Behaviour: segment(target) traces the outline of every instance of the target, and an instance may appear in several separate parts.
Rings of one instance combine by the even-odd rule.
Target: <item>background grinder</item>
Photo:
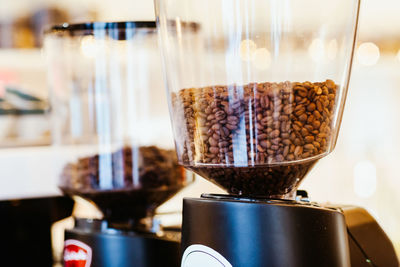
[[[308,201],[304,193],[296,198],[297,187],[315,163],[334,149],[340,126],[350,75],[355,42],[360,4],[358,0],[322,1],[318,0],[307,1],[308,9],[304,12],[297,12],[306,2],[297,0],[279,1],[238,0],[234,1],[210,0],[156,0],[156,13],[160,34],[177,155],[180,164],[227,190],[229,195],[203,194],[201,198],[186,198],[183,205],[182,256],[182,267],[223,267],[331,266],[399,266],[392,245],[383,231],[365,210],[354,207],[331,207]]]
[[[74,197],[81,197],[94,203],[103,213],[103,219],[76,218],[74,229],[67,230],[65,234],[64,266],[71,267],[81,266],[156,267],[177,267],[180,262],[180,230],[173,231],[161,228],[153,218],[156,208],[173,196],[192,181],[192,176],[182,167],[178,165],[168,118],[168,110],[163,87],[155,22],[144,21],[142,22],[119,22],[105,23],[101,22],[55,26],[46,34],[45,45],[49,66],[49,79],[51,90],[54,142],[63,152],[68,160],[61,170],[59,187],[64,193]]]

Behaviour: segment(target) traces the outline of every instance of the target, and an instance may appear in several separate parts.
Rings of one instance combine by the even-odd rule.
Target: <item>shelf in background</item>
[[[37,48],[35,49],[0,49],[0,68],[5,69],[45,69],[45,59],[42,53],[42,49]]]

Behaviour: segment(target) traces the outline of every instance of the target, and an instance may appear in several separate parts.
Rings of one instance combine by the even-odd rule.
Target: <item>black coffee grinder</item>
[[[171,114],[175,137],[176,150],[180,164],[227,190],[229,195],[204,194],[199,198],[186,198],[183,204],[182,267],[231,267],[388,266],[399,266],[392,244],[382,230],[365,210],[354,207],[330,207],[308,201],[305,192],[297,191],[299,184],[316,162],[334,149],[340,125],[348,86],[356,37],[359,6],[359,0],[319,1],[273,1],[241,0],[233,1],[211,0],[156,0],[156,13],[165,67]],[[189,21],[197,25],[197,32],[184,27]]]
[[[66,195],[82,197],[94,203],[103,213],[103,219],[76,219],[74,228],[65,232],[64,266],[106,267],[177,267],[180,262],[180,229],[163,229],[154,219],[155,209],[178,192],[192,181],[192,177],[178,164],[173,145],[168,116],[168,110],[163,87],[155,22],[118,22],[108,23],[97,22],[92,23],[55,26],[46,34],[45,45],[49,66],[49,79],[51,90],[54,142],[68,160],[61,171],[60,188]]]

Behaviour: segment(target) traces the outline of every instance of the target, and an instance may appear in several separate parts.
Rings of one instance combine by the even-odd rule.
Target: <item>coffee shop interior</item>
[[[54,128],[59,127],[62,116],[53,97],[51,76],[58,74],[48,67],[49,57],[62,58],[62,51],[49,42],[50,53],[44,48],[47,44],[44,32],[52,26],[88,22],[155,21],[154,0],[70,0],[66,1],[44,0],[0,0],[0,237],[0,254],[2,259],[12,254],[14,259],[21,257],[21,263],[7,266],[26,266],[23,258],[30,258],[28,262],[41,262],[28,266],[61,266],[66,259],[64,248],[65,230],[73,228],[77,218],[102,219],[105,211],[95,206],[83,196],[74,196],[74,203],[62,195],[69,190],[60,191],[60,186],[71,173],[64,167],[77,158],[75,150],[66,145],[60,145],[60,136]],[[340,205],[351,205],[363,207],[371,214],[390,239],[398,255],[400,255],[400,194],[396,193],[400,185],[399,167],[400,163],[400,118],[400,0],[368,0],[361,2],[357,37],[355,45],[351,76],[341,125],[335,149],[313,167],[298,189],[306,190],[311,201]],[[153,94],[150,99],[143,94],[141,100],[143,110],[164,110],[151,113],[151,119],[141,119],[134,130],[144,144],[160,145],[173,143],[174,137],[171,128],[164,80],[162,75],[150,82],[153,89],[143,88]],[[186,171],[185,186],[157,202],[154,218],[163,227],[180,225],[183,197],[199,197],[203,193],[226,194],[224,189],[199,176]],[[307,43],[307,56],[311,62],[325,61],[332,62],[341,55],[341,42],[333,38],[321,38],[317,35]],[[241,59],[265,70],[274,69],[273,51],[259,47],[250,39],[241,40]],[[148,68],[161,69],[162,62],[157,51],[137,72]],[[95,47],[88,37],[81,50],[84,56],[91,57]],[[155,153],[161,153],[157,159],[174,157],[159,151],[152,151],[140,148],[140,152],[151,160]],[[315,1],[297,0],[301,3],[299,13],[312,9]],[[51,265],[40,257],[51,253]],[[113,153],[130,153],[133,158],[135,152],[125,149]],[[159,173],[164,172],[165,165],[157,163]],[[313,19],[308,16],[304,16],[305,25]],[[258,2],[250,0],[232,0],[232,2]],[[289,5],[296,0],[282,0]],[[124,124],[125,118],[112,127]],[[270,0],[271,5],[280,1]],[[126,124],[122,129],[131,130]],[[48,248],[40,242],[48,242]],[[142,44],[152,46],[149,41]],[[63,86],[58,85],[59,94]],[[179,1],[167,0],[172,4]]]

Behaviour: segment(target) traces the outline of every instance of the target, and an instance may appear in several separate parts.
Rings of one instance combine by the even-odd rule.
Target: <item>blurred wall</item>
[[[311,198],[316,201],[355,204],[365,207],[374,214],[400,250],[400,207],[400,196],[396,193],[400,185],[399,172],[397,168],[400,164],[400,117],[400,78],[398,74],[400,70],[400,57],[395,56],[400,47],[400,0],[370,0],[362,2],[360,24],[359,43],[374,42],[357,54],[342,126],[336,149],[333,153],[320,161],[313,170],[302,186],[309,191]],[[45,5],[53,5],[79,13],[82,10],[93,10],[97,12],[99,20],[119,21],[124,20],[147,20],[154,19],[153,0],[70,0],[66,1],[46,0],[0,0],[0,22],[25,13]],[[202,192],[221,192],[218,188],[200,179],[198,183],[184,191],[180,196],[197,196]],[[5,175],[10,179],[19,174],[14,171],[10,175],[10,170],[19,170],[18,156],[13,153],[15,165],[8,161],[0,162],[0,176]],[[32,164],[25,167],[24,178],[29,179],[29,172],[37,179],[38,168],[43,168],[49,165]],[[161,210],[175,210],[181,207],[181,198],[176,198],[162,207]],[[56,181],[57,177],[53,177],[52,189],[56,192]],[[21,151],[21,157],[25,158],[30,156]],[[84,16],[77,16],[77,20],[85,20]],[[0,150],[0,154],[5,156],[8,152]],[[50,173],[57,173],[53,166]],[[312,8],[305,4],[303,8]]]

